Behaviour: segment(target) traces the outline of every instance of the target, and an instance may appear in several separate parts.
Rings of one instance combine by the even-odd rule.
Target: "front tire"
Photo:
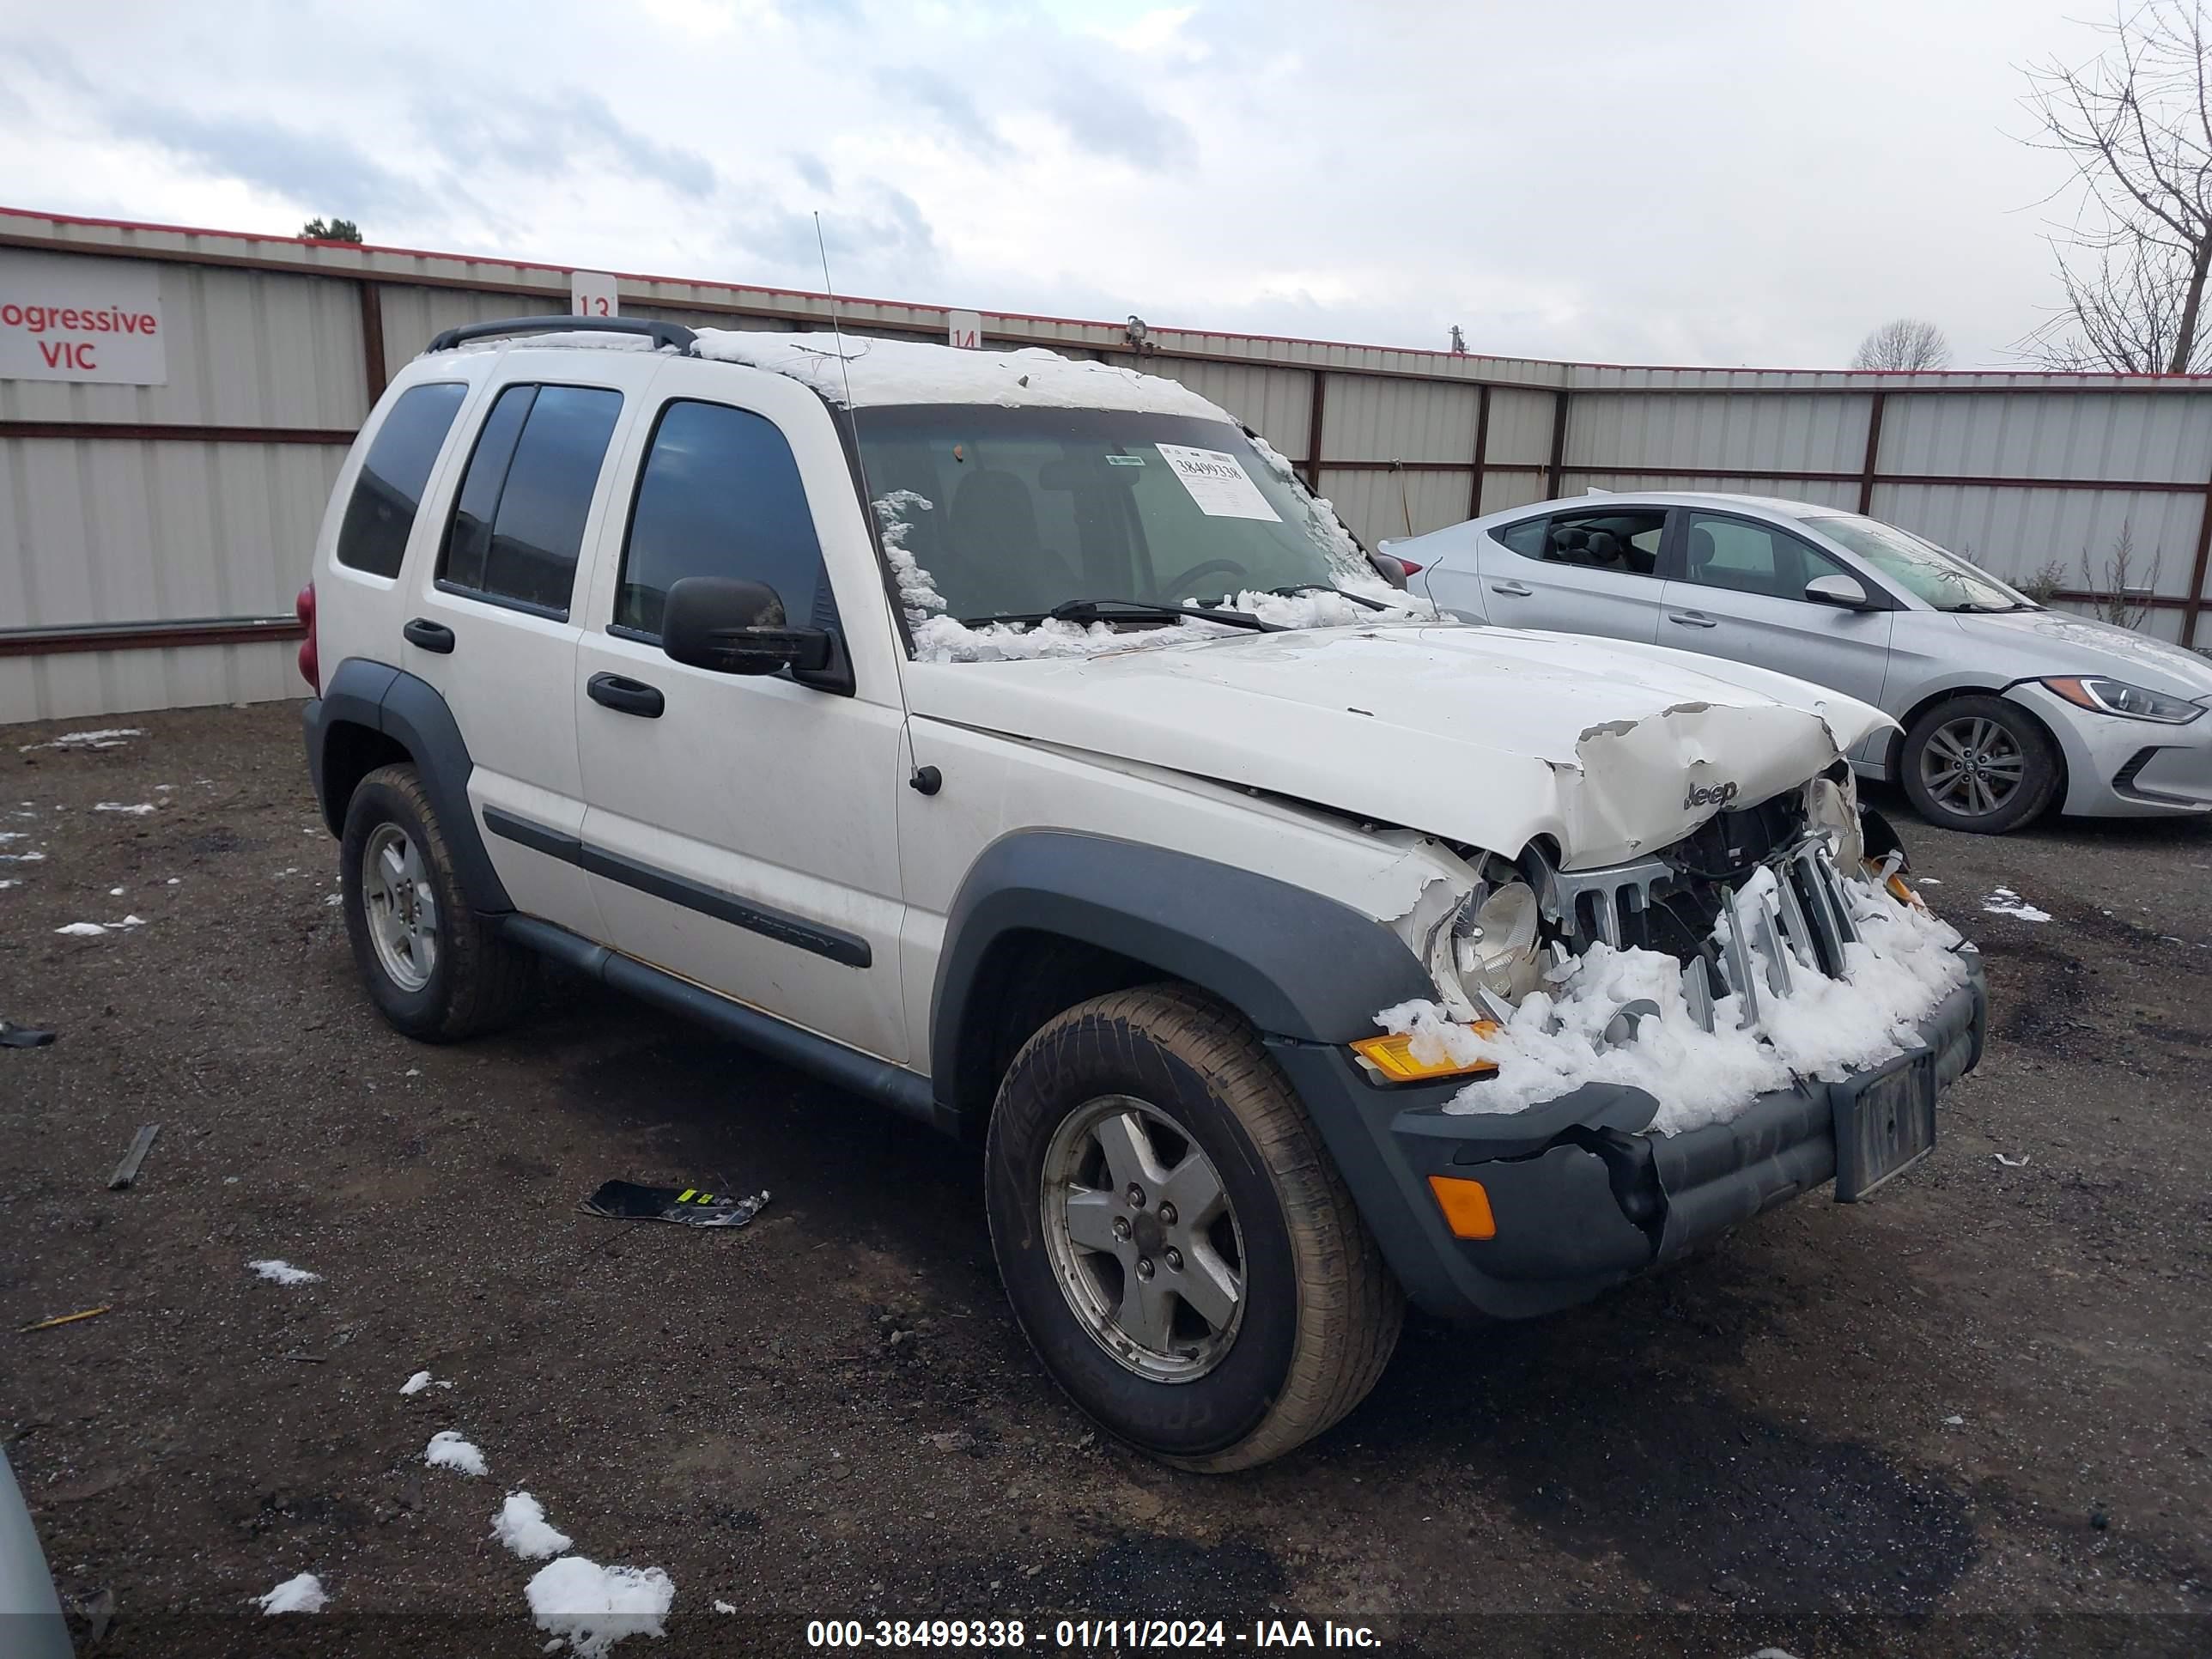
[[[1016,1317],[1046,1368],[1077,1405],[1119,1437],[1183,1468],[1220,1473],[1267,1462],[1327,1429],[1368,1394],[1390,1358],[1402,1322],[1403,1297],[1291,1087],[1243,1018],[1189,989],[1156,985],[1099,997],[1061,1013],[1024,1043],[1002,1082],[988,1137],[988,1205],[994,1250]]]
[[[1975,695],[1950,698],[1925,711],[1907,732],[1900,750],[1901,782],[1917,811],[1937,826],[1972,834],[2002,835],[2033,821],[2051,806],[2062,780],[2061,763],[2054,743],[2039,722],[2025,710],[1999,696]]]
[[[372,1000],[386,1021],[406,1035],[431,1042],[457,1041],[507,1024],[528,1003],[536,958],[501,939],[469,902],[434,809],[412,765],[392,765],[373,771],[358,786],[349,801],[342,840],[342,899],[353,955]]]

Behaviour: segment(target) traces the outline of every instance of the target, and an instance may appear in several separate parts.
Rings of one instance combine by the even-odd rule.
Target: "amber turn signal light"
[[[1486,1060],[1465,1062],[1443,1055],[1432,1061],[1417,1059],[1413,1052],[1413,1037],[1408,1034],[1393,1034],[1357,1040],[1349,1046],[1389,1082],[1399,1083],[1428,1080],[1454,1076],[1492,1073],[1498,1069],[1495,1063]],[[1480,1021],[1463,1027],[1486,1038],[1494,1036],[1500,1028],[1493,1022]]]
[[[1455,1237],[1464,1239],[1489,1239],[1496,1237],[1497,1227],[1486,1189],[1479,1180],[1434,1175],[1428,1177],[1429,1184]]]

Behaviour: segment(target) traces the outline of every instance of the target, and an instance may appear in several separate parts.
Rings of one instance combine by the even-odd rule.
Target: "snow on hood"
[[[2197,702],[2212,694],[2212,664],[2194,652],[2143,634],[2093,619],[2056,611],[1955,614],[1964,631],[1999,630],[2048,660],[2036,671],[2054,674],[2104,672],[2144,685],[2148,689]]]
[[[1148,648],[1062,659],[962,664],[916,661],[908,667],[908,706],[915,715],[1145,763],[1291,797],[1511,855],[1539,835],[1553,836],[1569,868],[1611,864],[1679,839],[1723,806],[1746,806],[1808,780],[1889,720],[1872,707],[1786,677],[1663,649],[1575,636],[1485,628],[1410,625],[1340,627],[1189,641],[1145,638]]]
[[[1008,351],[960,349],[941,345],[818,331],[785,332],[703,329],[696,331],[696,351],[703,357],[745,364],[799,380],[832,404],[853,407],[932,404],[978,404],[1014,407],[1072,408],[1169,414],[1232,422],[1227,412],[1176,381],[1095,362],[1073,360],[1042,346]]]

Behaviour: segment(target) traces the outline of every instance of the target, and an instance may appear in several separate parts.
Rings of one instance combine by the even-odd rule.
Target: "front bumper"
[[[1517,1114],[1449,1115],[1443,1109],[1462,1084],[1390,1089],[1376,1086],[1341,1048],[1271,1039],[1270,1047],[1301,1094],[1393,1269],[1414,1304],[1439,1317],[1527,1317],[1577,1304],[1835,1176],[1835,1098],[1889,1068],[1878,1066],[1834,1085],[1810,1081],[1760,1097],[1735,1120],[1669,1137],[1643,1133],[1657,1108],[1650,1095],[1623,1085],[1593,1084]],[[1986,1027],[1987,996],[1978,952],[1960,947],[1970,976],[1923,1020],[1918,1035],[1935,1058],[1936,1087],[1944,1089],[1979,1062]],[[1427,1184],[1431,1174],[1482,1181],[1497,1224],[1495,1238],[1464,1241],[1452,1236]]]
[[[2146,817],[2212,812],[2212,713],[2179,726],[2085,711],[2032,681],[2009,688],[2005,695],[2034,711],[2058,743],[2066,763],[2067,789],[2061,810],[2068,814],[2104,817]]]

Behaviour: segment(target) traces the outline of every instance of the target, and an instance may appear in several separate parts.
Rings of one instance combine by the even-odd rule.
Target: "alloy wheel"
[[[362,897],[369,937],[380,967],[396,986],[412,994],[426,988],[434,970],[439,951],[438,908],[434,887],[417,843],[398,824],[388,822],[378,825],[367,839],[362,858]]]
[[[1972,714],[1946,722],[1930,732],[1919,757],[1919,779],[1929,797],[1945,811],[1966,818],[1995,815],[2009,803],[2026,782],[2027,757],[2017,738],[1998,721]]]
[[[1218,1367],[1235,1342],[1245,1305],[1243,1242],[1218,1170],[1188,1133],[1156,1107],[1128,1096],[1106,1096],[1086,1102],[1062,1120],[1044,1153],[1041,1212],[1045,1247],[1067,1303],[1096,1341],[1127,1370],[1150,1382],[1194,1382]]]

